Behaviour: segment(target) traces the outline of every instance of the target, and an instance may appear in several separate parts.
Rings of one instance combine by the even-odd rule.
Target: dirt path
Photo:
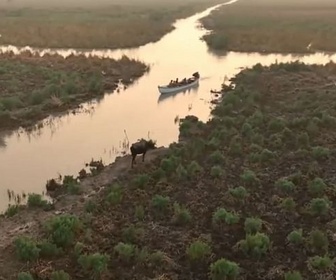
[[[122,157],[118,157],[115,162],[105,167],[103,171],[96,176],[85,178],[81,183],[82,195],[70,195],[68,194],[58,198],[54,204],[55,208],[53,211],[44,211],[40,209],[25,209],[14,216],[10,218],[0,217],[0,279],[17,279],[12,273],[24,270],[25,266],[14,257],[15,253],[12,245],[14,238],[20,235],[25,235],[38,236],[40,226],[49,217],[65,213],[73,214],[82,212],[87,199],[97,194],[106,186],[112,183],[122,176],[126,175],[128,172],[132,172],[130,168],[131,156],[127,155]],[[140,156],[137,160],[137,164],[134,169],[153,160],[159,156],[164,155],[169,149],[162,147],[147,153],[145,163],[142,163]]]

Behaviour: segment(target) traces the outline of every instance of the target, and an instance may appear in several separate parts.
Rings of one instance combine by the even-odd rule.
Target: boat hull
[[[161,94],[172,93],[183,91],[183,90],[191,88],[199,84],[199,79],[196,80],[189,84],[184,85],[177,87],[176,87],[158,86],[158,89]]]

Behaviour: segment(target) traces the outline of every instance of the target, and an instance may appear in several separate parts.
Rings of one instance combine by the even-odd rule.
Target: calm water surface
[[[279,55],[263,55],[256,53],[242,53],[230,52],[221,56],[215,55],[209,52],[204,42],[199,39],[206,31],[198,28],[198,19],[207,15],[217,6],[186,19],[177,21],[175,30],[163,37],[160,41],[135,49],[111,51],[107,50],[96,50],[84,53],[117,58],[125,54],[130,57],[139,59],[151,65],[151,71],[141,78],[133,85],[127,89],[105,95],[100,101],[93,104],[85,104],[85,108],[91,108],[88,113],[68,114],[59,117],[44,119],[44,126],[29,134],[20,130],[4,133],[0,139],[0,211],[4,210],[8,205],[7,188],[17,193],[24,191],[42,193],[45,189],[46,180],[55,177],[59,174],[77,174],[84,164],[93,158],[98,159],[102,158],[105,163],[110,163],[120,154],[126,131],[130,142],[142,137],[147,137],[149,131],[151,137],[157,140],[159,145],[166,145],[178,139],[178,125],[174,122],[175,116],[183,117],[189,114],[197,115],[201,120],[206,121],[209,117],[210,109],[209,102],[211,98],[210,90],[220,87],[225,78],[230,78],[236,74],[244,67],[249,67],[258,63],[269,65],[275,61],[284,62],[298,60],[308,63],[318,63],[325,64],[331,60],[336,61],[336,55],[327,55],[320,53],[305,56]],[[199,87],[190,91],[163,98],[157,90],[157,85],[168,83],[170,79],[187,77],[198,70],[202,78]],[[46,52],[57,52],[65,56],[71,54],[75,50],[35,50],[42,54]],[[2,51],[11,50],[19,52],[18,48],[2,46]]]

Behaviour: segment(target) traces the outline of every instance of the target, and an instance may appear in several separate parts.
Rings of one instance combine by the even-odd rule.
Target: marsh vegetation
[[[45,55],[42,57],[26,52],[19,55],[9,53],[1,54],[0,77],[0,128],[15,127],[19,125],[25,126],[30,125],[35,121],[46,117],[50,112],[63,111],[67,109],[74,108],[82,102],[101,97],[106,92],[113,92],[118,86],[120,81],[123,85],[128,85],[141,76],[148,70],[148,66],[141,62],[129,58],[125,56],[118,60],[105,58],[78,56],[71,55],[65,59],[59,55]]]
[[[203,37],[212,50],[252,52],[303,53],[308,53],[316,51],[335,51],[336,35],[336,5],[335,1],[325,0],[317,2],[312,0],[308,1],[295,0],[293,1],[242,0],[232,5],[222,7],[211,14],[202,20],[203,25],[208,29],[214,31]]]
[[[1,4],[0,17],[0,44],[5,45],[26,46],[48,48],[82,48],[86,49],[99,48],[106,48],[110,49],[132,47],[137,47],[147,43],[157,41],[165,34],[173,29],[172,23],[177,19],[189,16],[221,1],[215,0],[207,1],[203,0],[173,1],[134,1],[130,0],[124,1],[113,1],[109,2],[100,0],[90,3],[73,1],[58,1],[54,3],[35,1],[24,2],[19,0],[15,0],[7,4]]]
[[[336,219],[333,203],[336,197],[335,181],[332,162],[336,159],[334,137],[336,126],[335,109],[336,89],[330,78],[336,74],[336,65],[331,63],[325,66],[308,66],[297,62],[289,64],[274,64],[269,67],[258,65],[243,71],[233,79],[236,87],[225,92],[222,101],[212,112],[213,118],[205,124],[193,116],[181,120],[180,133],[185,143],[175,143],[170,146],[166,155],[142,164],[108,184],[101,192],[81,202],[85,206],[84,211],[51,216],[41,222],[39,233],[16,237],[12,245],[17,254],[7,257],[31,262],[25,273],[21,272],[19,279],[104,279],[114,277],[125,279],[243,279],[247,275],[256,279],[311,279],[316,276],[326,279],[335,273],[335,248],[334,235]],[[59,278],[53,275],[64,275]]]

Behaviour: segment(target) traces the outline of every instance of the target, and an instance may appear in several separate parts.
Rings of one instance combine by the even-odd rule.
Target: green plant
[[[181,205],[175,202],[173,206],[174,210],[174,219],[175,223],[180,224],[186,224],[190,222],[191,220],[191,216],[190,212],[185,206],[181,206]]]
[[[215,164],[219,164],[223,163],[225,159],[223,154],[218,150],[216,151],[215,151],[211,154],[210,154],[209,158],[212,163]]]
[[[51,273],[51,280],[69,280],[71,279],[69,274],[62,270],[58,271],[55,271]]]
[[[246,233],[250,234],[254,234],[261,230],[262,226],[262,220],[259,218],[255,218],[251,217],[253,218],[246,218],[244,224],[244,229]]]
[[[79,218],[73,215],[67,214],[62,215],[53,217],[48,220],[45,225],[46,230],[52,240],[57,246],[62,247],[66,247],[72,245],[75,240],[75,238],[78,233],[82,228],[82,223]]]
[[[114,248],[114,250],[119,256],[121,258],[128,261],[134,256],[136,249],[136,248],[134,245],[121,242],[119,242]]]
[[[246,185],[250,185],[254,184],[259,183],[259,180],[254,172],[250,170],[245,170],[241,176],[240,177]]]
[[[296,203],[292,197],[288,197],[290,198],[285,198],[281,200],[280,206],[285,210],[289,212],[293,212],[294,211],[296,207]]]
[[[165,211],[168,207],[170,203],[170,199],[169,197],[165,197],[160,195],[155,195],[152,199],[152,205],[157,209],[161,211]]]
[[[322,231],[318,230],[312,230],[309,235],[308,240],[307,240],[309,245],[312,247],[313,251],[324,250],[322,251],[327,251],[329,245],[329,241],[328,238]]]
[[[121,203],[123,196],[122,191],[122,187],[118,184],[116,183],[111,186],[110,186],[108,195],[107,195],[106,199],[110,204],[115,205]]]
[[[229,192],[235,199],[243,201],[241,200],[243,200],[247,198],[249,194],[247,190],[244,187],[240,186],[235,188],[231,188],[230,187]]]
[[[141,175],[137,175],[134,179],[133,182],[136,187],[142,189],[147,185],[150,179],[149,175],[145,174],[139,174]]]
[[[238,264],[234,262],[228,260],[224,258],[222,258],[213,263],[210,266],[210,276],[212,280],[233,279],[234,279],[238,276],[240,272],[240,268]]]
[[[124,241],[128,243],[134,243],[138,240],[141,240],[143,236],[144,232],[145,231],[141,228],[137,227],[133,224],[127,227],[122,230],[122,236]]]
[[[87,271],[91,273],[97,279],[107,268],[109,257],[107,254],[93,253],[95,254],[90,254],[80,255],[78,259],[78,263]]]
[[[143,206],[141,205],[139,205],[135,207],[135,217],[139,220],[143,220],[145,216],[145,211]]]
[[[18,275],[18,280],[34,280],[33,276],[29,273],[27,272],[20,272]]]
[[[28,207],[35,208],[41,207],[42,208],[46,207],[48,205],[48,201],[44,200],[40,194],[31,193],[29,194],[28,195],[28,199],[27,201]]]
[[[84,207],[86,212],[91,213],[92,213],[97,207],[96,203],[92,200],[91,199],[87,201],[86,202]]]
[[[282,179],[277,180],[275,183],[275,187],[280,189],[284,192],[285,192],[289,193],[294,191],[295,189],[295,184],[292,182],[286,179],[280,178]]]
[[[300,272],[296,271],[292,271],[290,272],[286,272],[284,276],[285,280],[303,280],[303,279]]]
[[[220,209],[217,209],[213,215],[213,216],[212,220],[214,225],[219,225],[225,222],[225,223],[230,225],[238,223],[240,219],[239,215],[233,212],[230,212],[223,208],[218,208]]]
[[[202,172],[203,169],[202,168],[196,161],[192,161],[188,166],[187,169],[190,176],[193,177],[198,173]]]
[[[298,245],[302,244],[304,240],[303,239],[303,234],[302,229],[297,229],[299,230],[294,230],[287,235],[287,240],[291,243],[297,245]]]
[[[76,257],[79,257],[83,252],[85,245],[81,242],[76,242],[75,246],[74,247],[74,253]]]
[[[321,195],[327,187],[322,178],[315,178],[313,181],[309,182],[309,191],[313,194],[317,195]]]
[[[223,175],[223,171],[221,167],[217,165],[216,165],[212,167],[210,173],[211,176],[215,178],[219,178]]]
[[[5,212],[5,215],[8,217],[12,217],[18,213],[20,208],[19,205],[9,205]]]
[[[25,236],[17,237],[14,241],[16,252],[20,260],[25,261],[34,261],[38,259],[41,250],[38,248],[37,243],[33,240]]]
[[[55,256],[61,253],[61,249],[57,248],[57,247],[55,244],[51,243],[47,240],[42,240],[42,241],[37,244],[37,245],[40,250],[40,256],[46,258]]]
[[[149,259],[150,263],[154,264],[155,265],[159,265],[163,263],[166,258],[166,255],[161,251],[157,251],[149,255]]]
[[[311,200],[309,204],[309,208],[312,214],[315,215],[326,215],[329,211],[332,205],[332,202],[327,198],[315,198]]]
[[[322,147],[320,146],[316,146],[318,147],[313,147],[312,150],[312,155],[316,160],[321,159],[326,158],[330,156],[330,152],[329,148]]]
[[[311,257],[308,259],[308,263],[309,263],[311,267],[320,270],[326,270],[331,268],[334,267],[335,263],[334,259],[332,259],[328,256],[326,255],[324,256],[317,256]]]
[[[247,255],[251,255],[251,256],[259,258],[264,255],[265,255],[268,250],[270,249],[271,243],[270,239],[269,238],[266,234],[262,233],[257,233],[255,234],[247,234],[246,239],[242,240],[237,243],[238,247]]]
[[[203,241],[197,240],[190,244],[190,246],[186,249],[186,253],[189,259],[193,261],[203,260],[211,254],[211,249],[209,245]]]
[[[188,172],[186,168],[184,168],[182,164],[179,164],[176,170],[176,176],[177,180],[182,181],[184,181],[188,179]]]

